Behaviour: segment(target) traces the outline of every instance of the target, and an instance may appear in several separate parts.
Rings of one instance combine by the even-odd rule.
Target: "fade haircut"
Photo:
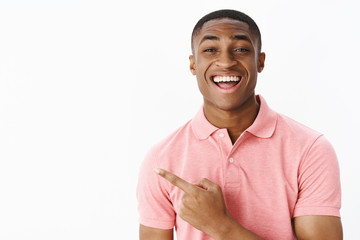
[[[262,47],[261,38],[261,34],[259,29],[257,25],[253,19],[247,15],[239,11],[228,9],[222,9],[224,10],[220,10],[212,12],[206,15],[199,20],[195,26],[192,32],[191,39],[191,47],[194,54],[194,46],[193,41],[194,39],[201,30],[204,24],[209,21],[211,20],[223,18],[228,18],[236,20],[242,22],[246,23],[248,25],[251,32],[258,40],[258,44],[259,54],[261,51],[261,45]]]

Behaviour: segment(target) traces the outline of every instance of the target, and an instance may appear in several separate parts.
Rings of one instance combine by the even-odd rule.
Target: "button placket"
[[[219,130],[214,137],[215,137],[221,152],[221,156],[223,167],[224,186],[231,187],[238,187],[239,183],[239,172],[237,164],[235,161],[235,158],[232,153],[234,147],[229,137],[226,129],[219,129]]]

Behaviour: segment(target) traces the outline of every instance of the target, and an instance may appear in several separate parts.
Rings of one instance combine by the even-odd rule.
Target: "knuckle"
[[[222,190],[220,186],[216,184],[214,184],[212,188],[215,193],[222,193]]]
[[[168,178],[169,182],[174,183],[172,184],[176,184],[177,180],[175,176],[173,175],[168,175]]]
[[[189,198],[188,194],[184,194],[182,198],[182,204],[185,205],[189,203],[190,201],[190,196]]]
[[[180,207],[178,211],[178,215],[182,218],[184,218],[186,215],[186,211],[184,207]]]
[[[210,181],[206,178],[202,178],[200,182],[207,182]]]

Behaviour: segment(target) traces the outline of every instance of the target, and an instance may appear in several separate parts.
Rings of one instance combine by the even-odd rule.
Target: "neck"
[[[239,137],[246,129],[252,125],[255,120],[259,110],[259,104],[256,99],[256,95],[253,95],[248,99],[240,106],[236,108],[228,110],[229,109],[222,109],[206,102],[204,102],[204,112],[207,119],[210,123],[219,128],[226,128],[232,141],[233,145]]]

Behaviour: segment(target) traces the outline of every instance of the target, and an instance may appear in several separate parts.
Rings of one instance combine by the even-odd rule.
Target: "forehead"
[[[198,45],[205,36],[215,36],[219,38],[230,38],[239,35],[247,36],[250,40],[254,46],[257,39],[251,32],[249,27],[247,23],[238,20],[227,18],[221,18],[219,19],[214,19],[207,22],[203,25],[201,29],[195,37],[195,45]]]

